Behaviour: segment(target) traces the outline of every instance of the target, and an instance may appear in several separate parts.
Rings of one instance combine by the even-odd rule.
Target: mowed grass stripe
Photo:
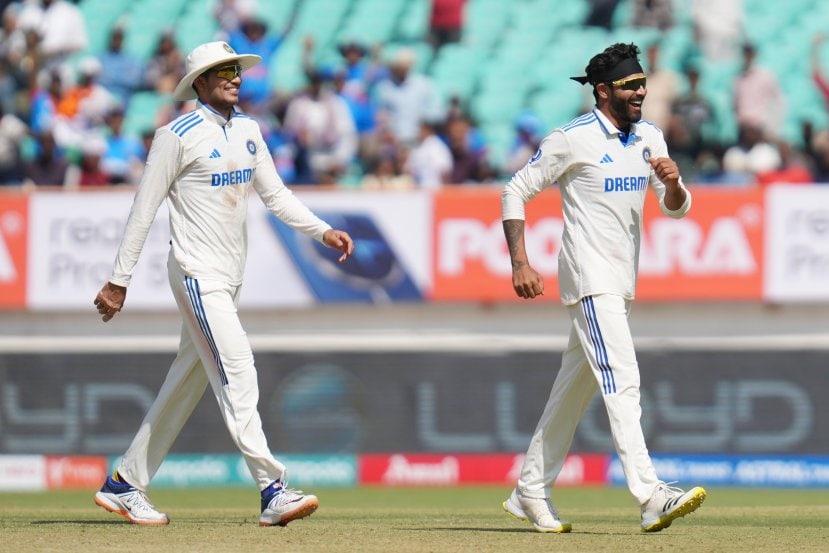
[[[139,527],[92,504],[94,490],[41,493],[0,493],[0,551],[88,553],[120,551],[163,552],[328,552],[348,553],[399,552],[467,552],[482,553],[512,551],[614,552],[683,551],[738,552],[829,552],[829,490],[709,489],[709,496],[700,510],[659,533],[643,535],[639,531],[639,510],[625,488],[575,488],[557,490],[554,499],[563,516],[573,523],[573,533],[565,535],[538,534],[527,524],[508,517],[500,508],[510,489],[497,487],[465,487],[457,488],[360,488],[311,490],[320,497],[321,509],[308,519],[294,522],[285,528],[258,528],[258,498],[255,490],[228,488],[188,490],[155,490],[150,493],[155,504],[173,519],[168,527]]]

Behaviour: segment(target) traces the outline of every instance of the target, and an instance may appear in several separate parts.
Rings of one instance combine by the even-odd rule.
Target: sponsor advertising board
[[[166,457],[153,479],[153,487],[203,487],[228,485],[249,486],[254,487],[255,483],[241,454],[171,454]],[[354,455],[314,455],[282,454],[275,451],[274,456],[291,469],[289,475],[291,484],[298,487],[307,486],[339,487],[357,485],[357,463]],[[120,457],[112,457],[108,463],[110,471],[116,470],[120,462]]]
[[[692,482],[707,485],[762,487],[829,487],[829,457],[819,456],[810,457],[796,456],[753,456],[743,457],[719,455],[705,456],[674,456],[654,455],[653,460],[657,472],[664,481]],[[610,463],[607,482],[618,485],[625,485],[625,480],[621,465],[616,457]]]
[[[29,245],[28,238],[28,196],[6,193],[0,195],[0,309],[23,309],[27,307],[26,298],[26,289]]]
[[[243,308],[308,307],[325,302],[517,301],[512,290],[510,264],[500,218],[500,189],[496,187],[458,187],[432,191],[371,192],[367,191],[297,191],[301,200],[329,221],[353,234],[357,247],[354,257],[346,264],[335,263],[333,252],[293,231],[269,214],[257,197],[249,199],[249,251],[240,303]],[[640,257],[637,299],[647,301],[829,301],[826,204],[829,192],[822,187],[773,186],[765,190],[693,188],[694,203],[690,214],[679,221],[662,215],[652,194],[647,196]],[[110,271],[132,201],[132,190],[68,192],[46,191],[26,195],[0,191],[0,309],[85,310]],[[548,292],[540,301],[557,301],[557,261],[563,229],[560,194],[554,189],[544,191],[527,206],[526,244],[532,265],[544,275]],[[169,234],[166,207],[162,206],[150,231],[130,288],[130,309],[176,309],[166,281]]]
[[[430,286],[428,226],[430,203],[428,195],[406,192],[383,194],[305,192],[297,195],[310,207],[333,224],[352,232],[359,250],[348,264],[337,264],[332,251],[285,226],[270,215],[257,197],[250,198],[248,218],[249,248],[240,306],[254,309],[307,306],[320,302],[347,301],[377,302],[418,301]],[[0,195],[0,308],[25,307],[34,310],[86,310],[102,284],[109,277],[132,202],[133,191],[119,190],[103,192],[41,192],[28,197]],[[130,285],[129,308],[145,310],[176,309],[167,282],[167,261],[170,248],[169,221],[166,205],[162,204],[149,232]]]
[[[517,481],[525,454],[416,454],[394,453],[394,454],[359,455],[360,483],[393,486],[450,486],[470,484],[489,484],[512,485]],[[571,454],[567,458],[555,485],[564,486],[598,485],[606,483],[609,456],[599,454]]]
[[[416,453],[511,453],[525,451],[550,390],[559,362],[558,353],[525,351],[496,354],[448,352],[305,352],[295,353],[257,352],[257,366],[260,385],[260,415],[272,449],[284,455],[384,454],[401,451]],[[824,402],[826,351],[680,351],[640,350],[638,357],[642,379],[642,424],[650,451],[664,454],[829,455],[829,428],[819,422],[829,419],[829,403]],[[57,354],[48,355],[0,354],[0,454],[119,455],[128,447],[175,354]],[[211,394],[205,394],[173,446],[173,453],[226,453],[235,451]],[[613,444],[603,404],[598,395],[586,410],[574,437],[573,452],[610,453]]]
[[[381,455],[376,454],[324,456],[277,455],[290,469],[290,484],[307,488],[369,486],[410,487],[480,485],[511,486],[516,482],[523,458],[523,454],[423,454],[400,452]],[[663,480],[687,482],[707,486],[829,488],[829,456],[658,455],[652,456],[657,471]],[[33,491],[59,489],[84,489],[92,492],[100,486],[107,474],[117,467],[118,459],[101,456],[77,456],[48,457],[40,455],[0,455],[0,491]],[[229,486],[254,488],[255,484],[240,456],[223,454],[197,455],[170,454],[165,460],[152,482],[153,489]],[[609,454],[571,454],[567,458],[555,486],[627,486],[618,458]]]
[[[761,191],[695,189],[692,211],[683,219],[672,219],[662,215],[652,193],[647,196],[640,259],[637,298],[644,300],[760,300],[762,291],[763,217],[763,197]],[[501,223],[499,193],[496,189],[446,189],[435,195],[434,220],[434,286],[431,297],[436,300],[516,300],[511,284],[511,268]],[[558,300],[557,263],[563,229],[560,197],[557,190],[546,190],[527,205],[525,240],[530,263],[545,277],[545,289],[555,291],[544,295],[543,300]]]
[[[764,297],[772,302],[794,302],[829,301],[829,189],[825,187],[795,187],[775,186],[770,188],[767,194],[768,205],[773,207],[769,212],[766,222],[765,243],[766,255]]]

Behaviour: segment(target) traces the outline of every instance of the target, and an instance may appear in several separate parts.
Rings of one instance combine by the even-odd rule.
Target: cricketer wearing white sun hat
[[[191,100],[197,97],[196,93],[192,86],[195,79],[209,69],[233,61],[238,62],[244,72],[260,62],[262,58],[258,55],[248,54],[237,54],[225,41],[217,41],[203,44],[196,47],[187,55],[185,62],[186,73],[173,92],[173,97],[177,100]]]

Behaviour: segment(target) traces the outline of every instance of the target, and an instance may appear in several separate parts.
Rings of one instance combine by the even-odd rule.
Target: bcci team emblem
[[[252,139],[248,139],[246,143],[246,147],[250,154],[252,155],[256,155],[257,149],[255,144]]]
[[[649,147],[645,147],[642,152],[642,157],[646,164],[650,161],[649,160],[652,156],[652,152],[650,148]]]

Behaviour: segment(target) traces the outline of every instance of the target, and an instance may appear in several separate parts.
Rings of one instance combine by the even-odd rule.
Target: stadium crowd
[[[287,184],[345,186],[371,188],[406,188],[502,182],[531,158],[544,134],[568,121],[547,121],[528,108],[513,119],[510,145],[498,156],[470,109],[472,98],[456,94],[445,95],[417,56],[425,45],[433,55],[446,45],[464,40],[465,11],[474,0],[429,0],[429,25],[417,44],[384,51],[384,45],[350,40],[337,43],[339,60],[320,62],[312,35],[301,36],[304,86],[294,91],[272,87],[274,59],[293,29],[293,19],[279,30],[257,15],[255,0],[215,0],[212,13],[217,23],[214,39],[225,40],[238,52],[259,54],[264,62],[244,74],[239,109],[259,122],[281,175]],[[136,94],[151,91],[161,97],[169,95],[184,72],[184,58],[173,28],[161,34],[151,56],[144,61],[124,49],[124,27],[116,22],[108,32],[105,51],[93,52],[79,3],[66,0],[17,0],[0,2],[3,18],[0,33],[0,185],[77,187],[138,183],[154,129],[193,107],[188,103],[164,102],[140,129],[125,127],[125,117]],[[693,0],[694,40],[678,70],[660,65],[661,40],[640,45],[648,74],[648,93],[643,116],[660,127],[688,182],[724,186],[758,186],[773,183],[829,183],[829,133],[822,125],[803,120],[796,140],[779,133],[788,103],[777,74],[758,61],[757,46],[745,39],[742,1]],[[621,3],[629,10],[631,28],[654,28],[658,37],[670,32],[676,22],[673,0],[585,0],[590,8],[580,25],[612,28]],[[729,88],[737,130],[734,140],[723,140],[716,131],[718,113],[700,81],[700,65],[736,60],[740,68]],[[820,55],[825,38],[811,35],[811,81],[829,109],[829,84]],[[592,97],[584,95],[582,110],[590,109]],[[570,75],[549,74],[549,79],[566,79]],[[584,93],[573,84],[573,96]]]

